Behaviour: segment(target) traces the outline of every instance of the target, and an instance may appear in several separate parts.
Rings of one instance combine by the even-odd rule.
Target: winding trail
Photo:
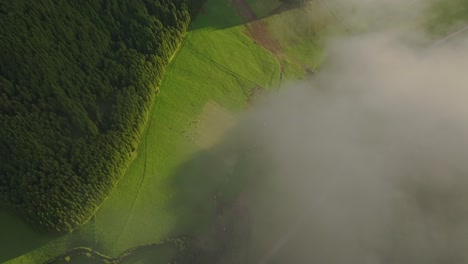
[[[134,195],[133,199],[132,204],[125,218],[124,224],[113,243],[111,248],[115,248],[116,245],[121,238],[127,227],[134,210],[134,209],[147,175],[147,164],[148,160],[147,156],[148,148],[147,138],[149,133],[148,129],[150,129],[153,121],[154,116],[154,112],[158,104],[160,97],[160,90],[159,93],[155,95],[154,103],[151,106],[150,111],[148,115],[148,120],[140,142],[139,150],[141,150],[144,161],[143,171],[141,177],[137,190]],[[186,42],[185,35],[181,42],[171,57],[169,58],[167,67],[165,73],[169,72],[173,65],[174,60],[177,56],[182,48],[185,46]],[[165,74],[158,88],[162,87],[166,79],[166,74]],[[161,161],[162,163],[167,158],[167,154]]]

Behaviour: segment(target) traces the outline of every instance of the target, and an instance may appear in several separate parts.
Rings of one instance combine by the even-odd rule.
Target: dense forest
[[[0,5],[0,142],[0,199],[2,207],[11,208],[32,223],[48,231],[68,232],[87,221],[116,185],[135,152],[150,109],[166,66],[181,40],[192,18],[201,5],[202,0],[87,0],[73,1],[51,0],[1,0]]]

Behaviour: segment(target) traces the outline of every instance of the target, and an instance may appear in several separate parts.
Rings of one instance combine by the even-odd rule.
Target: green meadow
[[[160,88],[160,93],[154,103],[139,147],[133,162],[116,188],[89,222],[73,233],[62,236],[45,235],[24,224],[15,216],[2,212],[3,227],[10,227],[0,241],[0,261],[11,260],[7,263],[31,263],[44,262],[52,257],[77,247],[89,247],[110,257],[116,257],[129,248],[183,235],[206,237],[207,243],[215,243],[216,238],[212,228],[216,215],[213,200],[221,188],[226,199],[234,199],[242,188],[242,178],[237,183],[232,181],[227,188],[223,181],[232,171],[232,165],[213,154],[197,139],[214,137],[215,132],[220,130],[219,126],[229,126],[233,124],[218,125],[216,120],[203,121],[207,111],[214,111],[206,105],[213,105],[223,113],[228,111],[230,122],[235,123],[235,116],[247,107],[253,89],[274,90],[278,88],[282,80],[303,78],[307,68],[317,67],[323,54],[318,37],[312,36],[306,39],[300,37],[307,28],[303,28],[293,36],[282,35],[283,28],[276,26],[291,23],[300,10],[292,10],[267,17],[267,6],[251,5],[256,12],[264,12],[267,28],[280,43],[285,54],[275,57],[245,35],[245,28],[238,14],[228,1],[209,0],[191,26],[167,70]],[[197,165],[207,163],[214,165],[204,171]],[[216,118],[225,120],[226,114]]]
[[[275,14],[270,12],[279,6],[277,1],[247,1],[258,16],[263,18],[270,33],[281,45],[282,53],[276,57],[244,35],[245,28],[241,19],[228,0],[208,0],[191,26],[167,70],[160,87],[160,92],[153,104],[149,118],[134,160],[118,185],[89,222],[71,234],[56,236],[38,232],[15,216],[5,211],[0,211],[0,262],[15,263],[42,263],[54,257],[77,247],[89,247],[113,259],[133,247],[154,243],[172,237],[188,236],[197,238],[204,243],[200,247],[212,248],[220,238],[213,226],[219,225],[229,225],[229,215],[217,221],[219,200],[232,201],[241,193],[245,179],[243,175],[252,175],[253,165],[249,163],[233,162],[234,158],[216,154],[216,140],[209,142],[205,139],[218,139],[220,133],[235,125],[237,115],[247,108],[253,92],[257,89],[275,91],[282,81],[303,78],[308,70],[315,71],[325,59],[324,36],[344,31],[333,17],[317,8],[301,10],[293,9]],[[167,263],[178,251],[170,247],[162,247],[156,250],[146,251],[127,259],[129,263],[155,263],[154,259],[160,257],[161,263]],[[63,263],[77,263],[87,260],[87,255],[76,259],[63,259]],[[289,25],[296,25],[304,16],[308,22],[291,29]],[[238,238],[231,246],[241,246]],[[235,228],[243,228],[241,223]]]
[[[261,47],[252,42],[244,33],[244,27],[228,1],[219,1],[211,0],[206,3],[204,8],[191,27],[167,71],[160,88],[160,93],[153,105],[149,119],[134,161],[116,188],[89,222],[73,233],[58,237],[42,234],[24,224],[16,217],[2,211],[2,227],[6,227],[0,240],[0,262],[11,260],[7,263],[41,263],[72,248],[83,246],[92,248],[113,258],[130,248],[181,235],[194,235],[205,232],[214,217],[212,198],[220,181],[214,177],[203,178],[187,170],[181,177],[180,167],[185,161],[196,158],[213,159],[210,155],[204,153],[196,141],[200,130],[198,122],[206,104],[213,102],[234,115],[245,109],[251,90],[255,87],[261,87],[265,89],[277,89],[280,79],[280,63],[276,58]],[[204,186],[197,190],[196,201],[192,199],[193,195],[186,193],[194,190],[185,186],[192,178],[197,178],[197,186]],[[217,172],[227,170],[224,165],[220,165]],[[178,178],[176,184],[173,178],[176,173]],[[209,133],[210,129],[204,129],[203,133]]]
[[[200,193],[200,207],[194,212],[193,201],[178,201],[179,206],[167,207],[180,197],[179,191],[184,188],[172,184],[171,178],[180,165],[197,155],[200,150],[196,143],[197,122],[206,104],[212,101],[233,112],[238,112],[244,109],[250,90],[257,85],[265,87],[274,87],[278,86],[279,64],[270,54],[255,45],[243,35],[241,27],[233,27],[222,30],[206,28],[188,33],[182,48],[170,67],[161,87],[161,92],[155,103],[138,155],[123,180],[95,216],[96,231],[96,239],[102,245],[100,249],[113,255],[135,245],[142,244],[172,236],[192,234],[212,217],[210,198],[216,189],[216,183],[208,179],[201,183],[206,191]],[[196,177],[189,172],[185,177]]]

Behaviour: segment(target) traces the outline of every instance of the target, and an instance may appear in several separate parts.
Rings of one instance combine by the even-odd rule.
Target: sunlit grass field
[[[192,204],[168,207],[182,190],[172,184],[171,177],[182,163],[196,155],[199,149],[194,140],[197,129],[195,125],[206,103],[214,101],[232,112],[238,112],[244,109],[250,90],[258,84],[268,88],[278,86],[279,64],[272,56],[245,37],[239,27],[221,30],[198,30],[189,33],[180,52],[174,61],[163,82],[160,94],[156,102],[137,157],[122,182],[96,215],[96,238],[102,250],[116,254],[134,245],[160,240],[168,236],[191,234],[211,217],[210,198],[212,194],[208,191],[199,195],[206,196],[198,211],[193,211]],[[207,179],[201,185],[216,192],[216,184]],[[232,57],[228,54],[237,54],[240,58]],[[189,171],[185,177],[194,177]]]
[[[306,69],[317,69],[324,58],[323,39],[328,33],[342,31],[339,24],[328,14],[317,12],[308,23],[291,29],[289,25],[295,25],[299,16],[308,14],[303,10],[292,10],[264,18],[269,30],[281,45],[283,54],[278,59],[244,35],[245,28],[228,0],[208,0],[200,14],[191,27],[167,71],[160,88],[160,93],[155,101],[135,159],[116,189],[102,205],[92,220],[74,233],[58,237],[37,232],[18,218],[5,212],[0,212],[0,262],[19,263],[41,263],[54,256],[78,246],[87,246],[114,258],[129,248],[181,235],[199,236],[207,232],[215,217],[213,198],[221,188],[233,198],[241,188],[243,182],[230,182],[228,190],[221,186],[225,175],[231,173],[229,164],[219,160],[197,144],[200,131],[209,138],[210,129],[200,129],[200,119],[207,103],[215,103],[235,116],[246,108],[251,91],[256,87],[273,90],[277,89],[282,79],[297,79],[303,77]],[[463,21],[468,15],[464,10],[453,9],[452,3],[434,13],[437,21],[452,21],[453,16],[457,17],[456,21]],[[274,1],[251,1],[250,4],[260,18],[278,6],[266,4]],[[191,167],[191,162],[209,164],[211,160],[215,161],[210,168]],[[169,260],[172,250],[165,250],[162,254]],[[463,4],[467,1],[453,0],[449,2]],[[448,29],[455,22],[444,22]],[[141,263],[153,263],[142,259]]]
[[[14,234],[22,234],[18,241],[0,247],[0,262],[12,258],[11,263],[40,263],[69,249],[79,246],[91,247],[109,256],[116,256],[131,247],[161,240],[170,236],[195,234],[209,224],[214,215],[210,197],[216,190],[218,182],[212,179],[195,176],[203,181],[198,184],[203,187],[197,203],[199,207],[194,210],[194,201],[184,201],[186,186],[178,187],[171,178],[177,173],[181,164],[197,155],[200,149],[194,141],[197,131],[196,123],[206,103],[212,101],[235,113],[244,109],[251,89],[257,86],[267,88],[277,88],[280,76],[280,66],[276,58],[245,36],[239,18],[226,1],[212,1],[207,2],[204,9],[192,26],[167,72],[160,88],[161,92],[154,103],[150,118],[134,161],[114,192],[103,204],[91,221],[74,233],[56,238],[36,232],[16,219],[5,217],[1,219],[14,228],[9,229],[14,240]],[[189,171],[182,177],[195,177]],[[2,243],[7,243],[2,235]]]

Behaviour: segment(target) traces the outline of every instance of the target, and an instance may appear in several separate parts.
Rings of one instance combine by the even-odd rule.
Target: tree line
[[[152,103],[158,93],[158,88],[168,62],[184,35],[191,20],[200,8],[202,0],[87,0],[73,1],[51,0],[1,0],[0,5],[0,157],[0,203],[5,207],[12,208],[30,222],[50,231],[68,232],[87,221],[120,179],[138,145]]]

